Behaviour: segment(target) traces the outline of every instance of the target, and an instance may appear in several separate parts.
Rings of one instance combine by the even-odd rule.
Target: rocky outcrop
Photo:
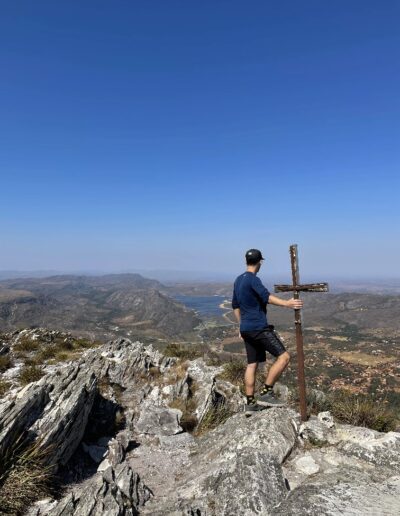
[[[46,504],[37,504],[35,508],[30,511],[31,515],[47,514],[53,516],[101,514],[120,515],[136,515],[140,506],[144,505],[151,496],[151,492],[140,480],[138,474],[134,472],[125,458],[129,443],[129,433],[121,432],[109,445],[106,459],[99,465],[97,474],[73,490],[59,501],[50,501]]]
[[[20,434],[28,441],[34,440],[47,451],[46,463],[54,466],[63,482],[62,496],[56,499],[39,500],[28,509],[28,515],[85,516],[89,514],[126,515],[140,514],[149,515],[285,515],[289,514],[334,515],[397,514],[400,510],[400,433],[385,433],[336,423],[327,411],[302,423],[296,410],[289,408],[267,409],[248,418],[241,411],[243,400],[238,388],[220,378],[221,368],[209,366],[201,359],[185,363],[165,357],[150,346],[120,338],[99,348],[88,350],[78,362],[61,365],[34,383],[7,396],[0,404],[0,456],[4,456]],[[225,410],[224,417],[215,428],[209,422],[222,406]],[[189,416],[194,419],[190,434],[184,422]],[[287,397],[287,390],[280,385],[281,396]]]

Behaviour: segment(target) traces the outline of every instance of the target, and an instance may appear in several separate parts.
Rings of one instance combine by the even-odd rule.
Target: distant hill
[[[22,327],[37,326],[49,326],[60,330],[71,331],[92,337],[107,338],[120,334],[140,337],[144,335],[155,337],[175,337],[183,340],[201,322],[195,313],[166,295],[164,286],[156,280],[147,279],[138,274],[111,274],[103,276],[84,276],[62,275],[43,278],[27,278],[11,279],[0,281],[0,331],[8,331]]]
[[[400,330],[400,295],[388,295],[353,293],[342,293],[338,294],[324,293],[302,293],[301,297],[304,301],[303,318],[303,326],[310,326],[320,325],[332,329],[338,329],[344,326],[351,325],[360,329],[384,329],[391,332]],[[272,324],[282,327],[294,326],[293,310],[284,309],[268,304],[268,321]],[[287,299],[291,295],[286,294],[277,294],[278,297]],[[227,317],[233,322],[233,314],[228,312]]]

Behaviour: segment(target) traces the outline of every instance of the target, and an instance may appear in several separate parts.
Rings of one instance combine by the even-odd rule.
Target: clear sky
[[[270,272],[289,271],[288,246],[298,243],[302,272],[318,281],[334,276],[398,276],[399,244],[400,30],[400,2],[388,0],[288,1],[233,1],[117,0],[21,1],[3,2],[0,20],[0,169],[1,177],[0,228],[1,234],[0,269],[41,269],[119,271],[141,268],[241,272],[247,248],[259,247],[267,257]]]

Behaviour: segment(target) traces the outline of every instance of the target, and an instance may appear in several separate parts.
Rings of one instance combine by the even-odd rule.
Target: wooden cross
[[[300,284],[298,260],[297,244],[295,244],[290,246],[291,267],[292,271],[292,285],[274,285],[275,292],[286,292],[290,291],[294,293],[294,298],[299,300],[299,292],[327,292],[329,287],[327,283]],[[306,395],[305,384],[304,361],[304,353],[303,344],[302,325],[300,309],[295,309],[295,320],[296,338],[297,356],[298,378],[298,383],[301,419],[303,421],[307,421]]]

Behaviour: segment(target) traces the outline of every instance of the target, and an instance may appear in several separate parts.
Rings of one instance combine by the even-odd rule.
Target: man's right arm
[[[263,285],[260,279],[256,276],[253,279],[252,283],[252,287],[262,301],[266,304],[269,302],[270,293],[267,288]]]
[[[240,309],[238,301],[236,294],[235,288],[235,286],[233,290],[232,303],[232,307],[234,314],[235,318],[239,325],[240,325],[240,317],[241,319],[240,313]],[[240,333],[240,329],[239,332],[239,337],[242,338]]]

